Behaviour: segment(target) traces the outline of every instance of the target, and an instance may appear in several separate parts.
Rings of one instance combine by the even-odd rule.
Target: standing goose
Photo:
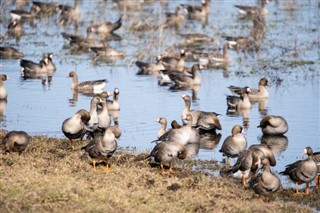
[[[26,132],[22,131],[11,131],[9,132],[8,132],[4,138],[3,137],[2,143],[4,146],[4,153],[17,152],[20,154],[24,151],[29,143],[30,139],[29,135]]]
[[[296,193],[299,193],[299,189],[297,185],[305,183],[306,185],[306,194],[309,194],[309,183],[314,180],[317,174],[317,165],[314,160],[313,157],[313,151],[311,147],[306,147],[304,150],[303,154],[307,154],[308,158],[304,160],[300,160],[286,166],[286,167],[285,171],[278,173],[280,174],[289,176],[292,181],[296,183]]]
[[[164,23],[159,27],[162,28],[168,28],[173,27],[177,29],[185,20],[184,16],[181,13],[180,15],[181,7],[176,5],[175,12],[169,12],[165,13],[166,19],[165,23]]]
[[[107,100],[106,99],[107,103],[108,110],[115,111],[119,111],[120,109],[119,99],[119,95],[120,93],[118,88],[115,88],[113,94],[113,100]]]
[[[260,122],[260,125],[257,127],[262,129],[263,134],[272,135],[278,135],[285,134],[288,130],[288,124],[286,120],[281,116],[270,115],[266,115]]]
[[[161,124],[161,126],[157,134],[157,135],[158,140],[161,136],[165,134],[167,130],[166,131],[167,126],[167,122],[166,118],[162,117],[159,118],[155,121]]]
[[[313,154],[314,161],[316,162],[317,166],[317,173],[318,173],[315,180],[316,184],[316,188],[319,188],[320,176],[320,152],[317,152]]]
[[[94,171],[98,171],[96,169],[96,162],[97,160],[101,160],[105,161],[106,165],[105,171],[108,172],[109,170],[109,158],[113,155],[117,148],[117,143],[116,138],[114,134],[110,128],[106,128],[106,129],[103,135],[96,136],[88,145],[82,148],[83,149],[87,152],[92,159],[93,161],[93,167]]]
[[[86,81],[79,83],[78,82],[78,76],[76,72],[75,71],[71,71],[68,77],[72,77],[73,79],[71,86],[71,89],[77,90],[78,92],[89,93],[98,93],[102,91],[106,84],[107,80],[107,79],[96,80]]]
[[[268,158],[264,158],[261,162],[264,170],[262,173],[258,173],[252,178],[250,182],[250,186],[253,190],[254,192],[260,196],[268,197],[269,198],[269,202],[271,202],[273,194],[280,188],[281,188],[281,182],[278,176],[277,176],[271,172],[270,168],[270,164]],[[263,202],[263,198],[260,198],[262,202]]]
[[[16,49],[12,47],[0,47],[0,58],[3,59],[18,59],[23,57],[24,55],[23,53]]]
[[[78,139],[82,140],[82,139],[86,133],[91,131],[89,127],[88,128],[87,123],[90,119],[90,113],[83,109],[80,109],[71,117],[64,120],[62,124],[62,131],[66,137],[70,140],[70,144],[72,148],[73,149],[74,149],[74,145],[73,141],[74,139]]]
[[[6,87],[5,89],[4,84],[3,82],[7,80],[8,80],[10,79],[6,76],[8,75],[2,74],[0,74],[0,100],[6,100],[8,95],[7,94]]]
[[[101,100],[99,96],[95,96],[93,97],[92,98],[90,104],[90,108],[89,115],[90,113],[90,118],[88,122],[88,125],[91,127],[98,126],[99,122],[97,109],[97,105],[101,102]]]
[[[249,94],[251,93],[251,89],[248,87],[244,87],[243,90],[243,96],[241,97],[228,95],[226,98],[227,102],[228,110],[234,110],[249,109],[252,107],[251,103],[249,99]]]
[[[162,58],[163,66],[164,64],[165,69],[170,69],[182,71],[184,69],[185,63],[185,51],[186,50],[182,49],[180,51],[180,57],[178,58],[166,56]]]
[[[174,173],[172,169],[172,161],[178,158],[179,159],[185,159],[187,155],[187,151],[184,145],[174,141],[168,141],[166,142],[162,142],[157,144],[153,149],[150,154],[146,159],[153,157],[156,162],[160,163],[161,170],[163,175],[165,175],[169,173]],[[169,164],[169,170],[167,173],[164,169],[164,164]]]
[[[207,130],[216,129],[221,130],[222,128],[218,117],[216,116],[220,115],[214,112],[207,112],[199,110],[191,110],[191,97],[188,95],[181,95],[185,103],[185,106],[181,116],[181,118],[184,124],[186,123],[185,117],[186,119],[187,114],[190,114],[192,117],[193,123],[192,121],[192,126]]]
[[[232,128],[231,132],[232,134],[227,137],[226,138],[223,143],[220,150],[218,151],[220,152],[225,156],[227,156],[228,162],[228,164],[230,164],[229,159],[230,158],[238,157],[239,154],[246,149],[247,145],[247,141],[243,134],[244,132],[243,127],[240,125],[236,125]]]
[[[102,106],[101,110],[97,111],[98,125],[98,127],[104,129],[110,126],[111,124],[111,118],[110,118],[107,106],[107,103],[105,101],[102,101],[98,103]]]
[[[250,88],[251,92],[249,94],[249,98],[250,100],[253,99],[268,98],[269,96],[269,94],[265,87],[266,86],[271,86],[271,83],[265,78],[261,78],[259,81],[258,85],[258,89],[252,88]],[[244,93],[244,88],[242,87],[234,86],[232,85],[228,87],[232,93],[239,95],[243,95]]]
[[[7,32],[10,37],[16,38],[16,41],[19,41],[21,37],[24,33],[24,28],[20,21],[18,20],[13,20],[12,23],[11,21],[7,27]]]

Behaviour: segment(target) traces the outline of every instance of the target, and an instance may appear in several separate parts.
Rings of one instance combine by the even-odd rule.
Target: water
[[[0,102],[0,128],[7,130],[23,130],[33,135],[43,134],[52,137],[65,138],[60,129],[63,120],[71,116],[80,108],[89,109],[91,97],[78,94],[76,103],[70,103],[70,99],[74,98],[70,89],[71,79],[66,77],[71,70],[77,71],[80,81],[105,78],[109,81],[105,89],[111,93],[116,86],[120,91],[120,102],[119,123],[123,133],[119,141],[120,147],[130,147],[140,151],[150,151],[155,145],[149,142],[154,140],[160,125],[154,121],[159,117],[166,117],[169,122],[174,119],[179,121],[184,104],[180,94],[187,94],[196,96],[191,108],[220,113],[220,121],[223,127],[219,144],[210,144],[191,147],[195,154],[194,158],[222,160],[222,155],[218,151],[223,141],[230,133],[232,127],[236,124],[242,124],[244,119],[241,115],[235,116],[226,115],[226,94],[231,94],[227,87],[233,85],[257,87],[260,77],[266,77],[274,84],[268,89],[270,96],[265,109],[267,114],[281,115],[286,118],[289,124],[289,131],[285,134],[289,145],[276,155],[277,165],[273,170],[280,173],[287,164],[302,158],[301,153],[304,147],[310,146],[316,151],[320,151],[319,114],[319,49],[318,6],[316,1],[294,1],[292,11],[284,3],[273,1],[268,5],[267,33],[259,54],[247,54],[230,51],[233,62],[227,70],[215,69],[201,71],[202,86],[196,91],[169,91],[167,87],[158,87],[156,78],[152,76],[136,76],[138,69],[132,62],[139,60],[149,61],[169,47],[182,40],[173,30],[138,32],[129,31],[132,24],[142,21],[154,25],[164,22],[163,11],[173,11],[176,5],[183,3],[199,3],[195,1],[174,1],[168,2],[168,9],[163,9],[158,2],[146,5],[142,14],[134,12],[123,15],[123,25],[117,32],[123,40],[110,42],[111,46],[126,52],[126,57],[117,61],[115,65],[107,64],[94,65],[91,60],[92,53],[71,54],[60,32],[74,32],[73,26],[61,27],[57,26],[57,15],[51,19],[35,20],[36,29],[25,23],[26,33],[17,46],[13,39],[6,40],[0,45],[12,45],[24,52],[26,59],[38,61],[43,53],[52,51],[57,69],[50,85],[42,85],[39,79],[22,80],[20,76],[19,60],[1,60],[0,73],[5,73],[12,79],[4,83],[9,95],[7,103]],[[237,20],[237,11],[233,6],[237,1],[212,1],[208,25],[202,26],[198,21],[188,21],[179,31],[185,33],[199,32],[212,36],[223,44],[222,34],[231,35],[249,35],[252,22]],[[92,19],[98,22],[103,20],[116,21],[122,13],[109,1],[84,1],[79,3],[82,22],[78,31],[83,34]],[[257,126],[264,114],[259,111],[258,104],[254,104],[250,111],[245,112],[243,116],[250,121],[246,129],[248,145],[260,143],[261,131]],[[10,4],[7,9],[2,3],[1,12],[7,17],[2,17],[1,34],[5,33],[9,17],[8,11],[15,7]],[[289,66],[291,61],[314,61],[312,65]],[[293,186],[285,177],[282,182],[286,185]],[[254,5],[255,1],[245,1],[249,5]],[[281,84],[276,83],[278,79],[282,79]],[[64,3],[74,4],[66,1]]]

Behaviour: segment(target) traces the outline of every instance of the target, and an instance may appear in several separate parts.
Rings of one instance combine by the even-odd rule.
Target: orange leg
[[[263,197],[261,196],[259,196],[259,199],[261,203],[264,203]]]
[[[270,195],[269,198],[269,202],[272,202],[272,195]]]
[[[161,164],[160,163],[162,174],[163,175],[169,174],[166,172],[165,173],[164,167],[164,166],[165,165]]]
[[[310,184],[306,183],[306,190],[305,192],[308,196],[310,192],[309,191],[309,185]]]
[[[109,164],[108,160],[109,159],[105,160],[106,166],[105,171],[108,172],[109,172]]]
[[[93,168],[96,173],[97,171],[96,166],[96,162],[97,161],[93,160]]]
[[[317,175],[315,180],[316,184],[316,187],[318,190],[319,186],[320,178],[319,177],[320,175]]]
[[[72,148],[73,151],[75,149],[74,144],[72,139],[70,139],[70,144]]]
[[[296,194],[300,194],[299,193],[298,183],[296,181]]]
[[[175,173],[172,168],[172,162],[170,162],[169,165],[169,172],[171,173]]]
[[[244,187],[247,187],[248,186],[245,178],[245,175],[242,175],[242,183]]]

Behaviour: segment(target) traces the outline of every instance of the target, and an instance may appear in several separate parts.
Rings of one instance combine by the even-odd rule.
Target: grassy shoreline
[[[214,161],[202,161],[189,159],[173,163],[176,173],[169,176],[162,176],[158,165],[144,159],[149,153],[135,153],[131,151],[118,149],[110,161],[111,167],[109,173],[102,172],[98,173],[93,172],[90,158],[79,148],[87,142],[80,142],[75,151],[68,150],[68,141],[64,139],[49,138],[44,136],[33,136],[27,150],[20,155],[16,153],[6,155],[0,154],[0,212],[112,212],[229,212],[311,212],[314,208],[320,209],[320,190],[312,189],[310,196],[300,195],[294,195],[293,189],[280,190],[274,197],[274,203],[261,203],[257,196],[249,189],[244,189],[238,179],[217,177],[203,171],[203,168],[215,171],[218,167]],[[0,141],[6,132],[0,131]]]

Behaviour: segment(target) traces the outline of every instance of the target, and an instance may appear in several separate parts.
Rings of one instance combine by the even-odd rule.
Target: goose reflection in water
[[[219,133],[220,134],[212,133],[203,133],[205,134],[200,134],[200,147],[201,149],[212,150],[216,148],[216,147],[219,143],[221,139],[222,135]]]
[[[4,112],[7,106],[7,101],[5,98],[4,100],[0,100],[0,122],[4,121]]]
[[[249,120],[251,112],[251,108],[247,108],[249,109],[227,109],[226,115],[233,117],[240,116],[243,118],[243,126],[246,128],[250,127],[249,126]]]
[[[286,136],[282,135],[266,135],[264,134],[261,139],[261,144],[263,144],[267,145],[270,150],[274,153],[281,153],[285,151],[288,146],[288,139]]]
[[[169,90],[173,92],[180,91],[191,91],[192,94],[191,97],[193,101],[198,100],[198,94],[200,90],[201,86],[202,85],[189,85],[191,86],[187,86],[178,88],[173,87],[169,87]]]

